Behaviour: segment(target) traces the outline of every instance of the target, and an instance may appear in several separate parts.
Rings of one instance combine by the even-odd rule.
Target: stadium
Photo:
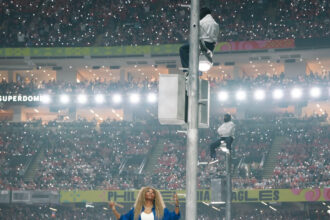
[[[0,219],[118,219],[108,202],[115,201],[119,214],[126,214],[135,205],[141,188],[149,186],[159,190],[169,212],[180,209],[180,219],[210,220],[225,219],[298,219],[330,219],[330,117],[330,12],[329,1],[323,0],[191,0],[159,0],[119,1],[93,0],[84,1],[64,0],[2,0],[0,6]],[[209,7],[220,31],[212,55],[212,67],[207,71],[200,72],[195,69],[187,75],[182,71],[180,47],[189,41],[192,47],[190,21],[197,1],[200,7]],[[216,152],[218,163],[210,164],[209,146],[220,137],[217,130],[226,114],[230,114],[236,129],[229,156],[218,148]],[[195,91],[199,98],[196,112],[189,110],[192,102],[190,96]],[[197,148],[193,160],[190,156],[191,141],[195,138]],[[196,124],[199,135],[193,136],[189,131],[191,124]],[[192,122],[191,113],[196,114],[197,124]],[[203,54],[195,53],[198,61]],[[196,91],[192,81],[199,85]],[[172,199],[177,194],[178,200]]]

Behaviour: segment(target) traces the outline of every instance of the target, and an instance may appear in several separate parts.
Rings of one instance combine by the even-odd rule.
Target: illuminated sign
[[[39,98],[42,96],[38,95],[4,95],[0,95],[0,102],[40,102],[41,99]]]

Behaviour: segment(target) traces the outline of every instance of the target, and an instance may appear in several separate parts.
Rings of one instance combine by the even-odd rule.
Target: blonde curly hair
[[[139,192],[136,200],[134,206],[134,220],[138,220],[140,214],[145,203],[145,195],[148,190],[151,189],[153,190],[155,195],[154,204],[155,211],[157,219],[162,219],[164,215],[164,212],[165,204],[162,197],[160,192],[154,188],[152,187],[142,187]]]

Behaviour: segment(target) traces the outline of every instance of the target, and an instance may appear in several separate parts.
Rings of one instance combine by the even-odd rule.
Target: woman
[[[175,211],[171,212],[166,208],[160,192],[152,187],[142,187],[138,194],[138,195],[133,208],[126,214],[122,215],[116,210],[116,206],[115,202],[110,202],[109,205],[117,219],[124,220],[176,220],[180,219],[179,203],[177,194],[174,194],[175,206]]]

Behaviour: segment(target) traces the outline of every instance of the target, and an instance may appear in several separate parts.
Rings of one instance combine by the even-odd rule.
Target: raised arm
[[[116,216],[117,220],[119,220],[121,216],[121,215],[116,209],[116,203],[112,201],[110,201],[109,204],[110,207],[115,216]]]
[[[179,204],[178,195],[175,193],[173,196],[173,198],[175,202],[175,212],[177,216],[178,214],[179,216],[180,210],[179,208],[180,208]]]

